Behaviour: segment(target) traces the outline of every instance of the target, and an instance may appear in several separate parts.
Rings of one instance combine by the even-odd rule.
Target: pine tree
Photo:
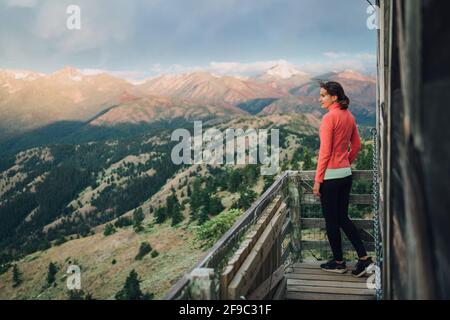
[[[189,185],[187,188],[187,196],[190,197],[191,197],[192,193],[192,191]]]
[[[68,300],[94,300],[94,299],[91,293],[87,292],[86,294],[83,290],[69,290],[67,294],[68,294]]]
[[[155,217],[156,223],[161,224],[166,221],[167,217],[166,207],[161,207],[157,209],[156,209],[155,213]]]
[[[143,225],[142,227],[142,222],[135,222],[133,226],[134,231],[137,233],[138,233],[144,230]]]
[[[275,175],[266,175],[263,177],[264,181],[264,185],[263,189],[264,191],[268,189],[271,185],[272,186],[275,181]]]
[[[196,215],[197,216],[199,225],[203,225],[205,222],[209,220],[209,218],[208,213],[204,206],[203,206],[199,208]]]
[[[133,213],[133,227],[135,231],[135,232],[139,232],[143,230],[142,223],[143,219],[144,221],[145,216],[143,212],[142,208],[137,208],[139,209],[135,209]]]
[[[55,277],[58,270],[57,269],[56,265],[52,262],[50,262],[48,268],[47,279],[47,283],[50,284],[54,283],[56,279]]]
[[[311,154],[309,152],[307,148],[305,148],[303,154],[303,170],[314,170],[315,168],[314,164],[312,160]]]
[[[137,208],[139,209],[134,210],[133,215],[133,220],[135,224],[137,224],[143,221],[145,217],[143,212],[142,208]]]
[[[152,249],[151,245],[147,242],[142,242],[140,246],[138,254],[135,256],[135,260],[140,260],[147,254],[152,251]]]
[[[106,225],[104,231],[104,236],[108,236],[114,234],[116,231],[115,227],[111,224],[109,223],[107,224]]]
[[[212,197],[209,197],[209,202],[208,206],[209,208],[209,212],[213,215],[215,215],[223,211],[224,209],[224,207],[220,199],[214,196],[210,196]]]
[[[239,170],[233,170],[231,173],[231,174],[228,181],[228,188],[230,192],[236,192],[239,188],[242,182],[241,174],[240,174]]]
[[[137,272],[133,269],[130,273],[125,282],[124,287],[114,296],[118,300],[140,300],[151,299],[153,296],[153,294],[143,294],[140,288],[140,283],[141,281],[138,276]]]
[[[183,219],[183,215],[181,211],[181,206],[175,193],[176,192],[172,192],[172,195],[168,197],[166,201],[167,215],[172,218],[172,226],[174,226],[181,222]]]
[[[13,279],[12,277],[13,283],[13,288],[18,287],[22,282],[22,274],[19,270],[16,264],[13,267]]]
[[[181,210],[179,209],[177,209],[174,213],[173,211],[172,220],[172,226],[175,226],[181,222],[182,222],[184,217]]]
[[[201,182],[199,178],[196,178],[193,184],[193,189],[192,193],[190,197],[191,201],[190,200],[191,208],[194,212],[195,211],[202,205],[202,193]]]
[[[238,201],[233,206],[233,208],[242,209],[246,210],[250,207],[256,198],[256,194],[253,190],[249,189],[245,189],[240,191],[240,197]]]

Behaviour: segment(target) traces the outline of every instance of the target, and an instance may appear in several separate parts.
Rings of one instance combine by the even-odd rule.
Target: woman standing
[[[320,83],[320,102],[322,107],[329,111],[324,115],[320,128],[320,149],[313,193],[320,197],[324,216],[325,217],[327,234],[334,258],[320,266],[324,271],[344,274],[347,270],[343,257],[340,228],[342,228],[358,254],[359,259],[352,273],[355,277],[362,277],[366,272],[366,268],[372,263],[372,259],[368,255],[357,229],[348,216],[349,197],[352,184],[352,174],[350,166],[355,159],[361,147],[358,131],[354,117],[348,110],[350,99],[345,95],[343,87],[337,82]]]

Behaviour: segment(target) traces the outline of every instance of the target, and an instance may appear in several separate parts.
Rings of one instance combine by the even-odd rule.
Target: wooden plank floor
[[[310,262],[295,263],[290,269],[286,270],[287,285],[286,296],[287,300],[375,300],[375,289],[367,289],[367,277],[356,278],[351,275],[351,271],[355,265],[347,264],[348,273],[342,274],[337,274],[326,272],[320,269],[321,262],[314,261]]]

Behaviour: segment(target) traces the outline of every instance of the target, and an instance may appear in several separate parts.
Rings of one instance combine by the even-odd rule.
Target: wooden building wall
[[[450,2],[438,0],[379,0],[381,28],[379,32],[378,61],[378,115],[377,124],[379,135],[380,173],[381,184],[380,205],[382,216],[382,235],[384,243],[383,288],[384,299],[450,299],[450,109],[450,33],[450,27],[446,15],[450,10]]]

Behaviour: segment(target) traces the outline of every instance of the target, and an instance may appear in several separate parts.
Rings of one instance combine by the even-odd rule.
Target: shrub
[[[140,288],[140,283],[141,281],[136,271],[133,269],[130,273],[125,282],[124,287],[114,296],[118,300],[146,300],[153,299],[154,293],[143,293]]]
[[[111,224],[108,223],[105,227],[104,232],[104,236],[108,236],[114,234],[116,231],[115,227]]]
[[[203,242],[204,247],[210,247],[220,239],[223,235],[227,231],[231,228],[238,218],[241,215],[242,211],[237,209],[230,209],[232,210],[226,211],[206,222],[198,228],[196,235],[197,239]]]
[[[152,249],[151,245],[147,242],[142,242],[144,243],[141,243],[138,254],[136,255],[135,260],[140,260],[147,254],[152,251]]]
[[[128,217],[119,217],[115,223],[114,226],[120,228],[132,225],[133,223],[132,219]]]

